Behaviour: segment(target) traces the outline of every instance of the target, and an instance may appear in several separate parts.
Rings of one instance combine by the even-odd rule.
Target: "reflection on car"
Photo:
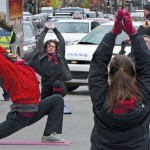
[[[64,37],[66,44],[71,44],[75,41],[77,41],[81,39],[88,33],[93,29],[99,25],[99,22],[91,20],[79,19],[80,20],[76,19],[71,19],[73,20],[60,20],[55,22],[55,25],[60,32],[61,32],[63,37]],[[44,38],[44,42],[50,39],[57,39],[55,35],[52,30],[48,30],[50,31],[46,34],[45,40]]]
[[[68,91],[70,91],[74,90],[80,86],[81,85],[87,85],[88,83],[88,75],[90,64],[92,57],[92,56],[96,49],[98,45],[101,41],[106,33],[110,32],[114,24],[114,23],[112,20],[111,22],[102,24],[95,28],[82,39],[77,43],[73,45],[66,46],[66,51],[65,56],[72,74],[73,79],[70,81],[68,81],[65,83],[67,87]],[[121,42],[129,38],[123,31],[121,34],[117,36],[115,46],[113,51],[114,55],[120,54],[119,53],[121,49]],[[137,28],[143,23],[141,22],[132,22],[136,29]],[[126,47],[125,50],[125,55],[128,55],[130,52],[130,47]]]

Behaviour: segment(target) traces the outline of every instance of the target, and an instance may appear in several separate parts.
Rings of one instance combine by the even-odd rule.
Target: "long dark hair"
[[[108,107],[108,112],[110,112],[115,108],[118,103],[119,99],[120,100],[130,99],[131,95],[135,100],[136,102],[140,101],[142,96],[137,86],[136,85],[135,72],[135,68],[134,64],[130,58],[126,56],[121,55],[117,55],[111,60],[110,65],[110,71],[109,73],[111,81],[109,89],[109,99],[107,107]]]

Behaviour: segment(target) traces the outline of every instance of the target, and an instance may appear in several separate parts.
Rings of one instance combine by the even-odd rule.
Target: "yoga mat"
[[[44,143],[39,140],[0,140],[0,145],[51,145],[62,146],[66,146],[70,145],[71,141],[66,141],[63,143],[58,143],[54,142],[48,143],[49,142],[45,143]]]

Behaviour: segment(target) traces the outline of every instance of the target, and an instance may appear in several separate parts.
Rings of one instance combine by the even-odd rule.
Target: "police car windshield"
[[[105,35],[106,33],[110,32],[113,26],[114,25],[101,25],[99,26],[94,29],[82,39],[78,42],[81,43],[92,43],[96,45],[98,45]],[[117,36],[116,40],[116,44],[114,44],[120,46],[122,41],[127,39],[129,38],[123,31],[121,34]],[[135,27],[138,28],[138,26]]]

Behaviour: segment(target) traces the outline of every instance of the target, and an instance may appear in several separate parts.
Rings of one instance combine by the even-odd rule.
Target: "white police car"
[[[69,67],[72,73],[73,79],[70,81],[66,82],[66,83],[68,90],[68,91],[72,91],[79,87],[81,85],[87,85],[88,83],[88,75],[90,64],[92,57],[92,56],[96,49],[98,45],[101,41],[105,34],[109,32],[112,28],[114,23],[112,20],[112,22],[106,23],[100,25],[94,29],[89,33],[82,39],[77,43],[73,45],[66,46],[66,54],[65,56],[67,61],[69,65]],[[121,42],[129,38],[123,31],[117,38],[113,53],[118,55],[121,49]],[[133,22],[134,26],[137,28],[143,23],[141,22]],[[130,47],[126,47],[125,49],[126,53],[125,52],[126,56],[130,51]]]

